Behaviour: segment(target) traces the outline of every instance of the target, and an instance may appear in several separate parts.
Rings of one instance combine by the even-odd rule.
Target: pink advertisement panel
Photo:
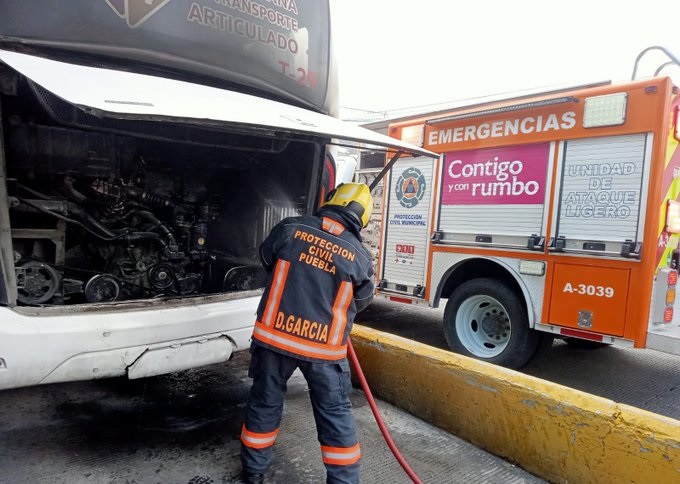
[[[444,159],[442,185],[442,205],[461,205],[544,204],[547,169],[551,143],[536,143],[538,144],[459,151],[446,153]]]

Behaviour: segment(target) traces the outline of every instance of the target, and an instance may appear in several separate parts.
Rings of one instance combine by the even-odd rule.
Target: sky
[[[339,70],[341,118],[354,120],[379,119],[387,111],[388,117],[395,117],[412,107],[433,105],[433,110],[445,103],[508,93],[508,98],[525,90],[584,84],[601,81],[624,81],[631,78],[636,57],[646,46],[661,45],[680,58],[680,0],[470,0],[334,0],[332,14],[335,48]],[[657,68],[669,59],[659,52],[653,51],[642,57],[637,78],[652,76]],[[661,73],[670,75],[680,85],[680,67],[667,67]]]

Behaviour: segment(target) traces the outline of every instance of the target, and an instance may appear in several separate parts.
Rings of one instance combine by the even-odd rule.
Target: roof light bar
[[[471,113],[466,113],[448,116],[427,121],[426,124],[430,125],[449,121],[465,119],[493,114],[498,114],[502,113],[522,110],[531,108],[562,104],[579,102],[578,98],[570,96],[556,98],[543,100],[539,101],[524,103],[508,106],[499,107]]]

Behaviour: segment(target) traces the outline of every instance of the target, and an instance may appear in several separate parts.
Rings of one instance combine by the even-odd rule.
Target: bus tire
[[[540,340],[540,334],[529,327],[526,306],[509,287],[494,279],[486,278],[478,278],[465,282],[454,291],[447,303],[444,313],[444,330],[448,345],[454,352],[513,369],[519,368],[526,364],[536,353]]]

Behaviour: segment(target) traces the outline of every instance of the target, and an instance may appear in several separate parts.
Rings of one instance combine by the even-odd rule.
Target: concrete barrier
[[[375,395],[433,424],[512,462],[548,481],[559,483],[680,483],[680,421],[668,418],[506,369],[367,328],[355,325],[352,334],[353,345],[370,386]]]

